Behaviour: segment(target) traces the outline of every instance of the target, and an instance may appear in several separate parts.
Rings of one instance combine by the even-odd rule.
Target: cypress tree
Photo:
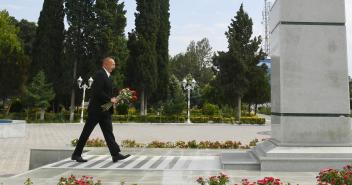
[[[229,51],[225,53],[219,53],[218,59],[219,69],[219,74],[218,78],[224,97],[228,100],[232,100],[231,103],[226,103],[233,106],[237,106],[237,114],[236,116],[239,121],[241,114],[241,100],[248,88],[249,82],[248,75],[251,67],[255,62],[256,58],[255,54],[257,51],[261,42],[261,39],[256,37],[252,38],[253,28],[253,24],[252,20],[244,10],[242,4],[237,12],[236,16],[232,20],[227,32],[225,34],[228,40],[228,47]]]
[[[43,70],[50,83],[53,83],[54,91],[57,92],[61,90],[59,83],[60,79],[62,79],[62,71],[64,70],[62,67],[62,59],[64,39],[64,9],[63,0],[44,0],[43,6],[40,15],[38,22],[38,26],[34,43],[33,48],[33,54],[31,68],[31,77],[33,77],[41,70]],[[55,101],[56,105],[59,102]]]
[[[70,121],[73,121],[74,112],[74,108],[76,101],[76,92],[77,86],[76,81],[79,75],[86,79],[94,73],[97,68],[95,55],[95,49],[96,45],[95,41],[94,32],[96,29],[96,23],[94,9],[94,0],[65,0],[65,11],[69,27],[67,31],[66,44],[66,53],[67,62],[72,75],[69,82],[71,88],[71,92]]]
[[[114,58],[118,62],[118,66],[122,73],[113,73],[113,78],[116,86],[121,88],[124,77],[125,66],[128,55],[127,45],[127,41],[125,37],[124,32],[126,25],[126,12],[124,3],[119,3],[119,0],[97,0],[95,5],[96,19],[97,30],[95,31],[96,35],[97,48],[96,55],[98,63],[98,67],[100,67],[100,60],[105,57],[110,56]]]
[[[156,50],[157,54],[157,65],[158,73],[157,86],[158,88],[155,94],[155,101],[161,101],[166,100],[167,96],[167,91],[169,79],[169,44],[170,28],[171,28],[169,19],[170,15],[169,11],[170,7],[170,5],[169,0],[159,0],[159,4],[160,8],[159,13],[160,21],[159,30],[157,36]]]
[[[135,88],[140,92],[141,108],[141,114],[143,115],[147,114],[147,101],[153,94],[157,86],[157,78],[158,74],[157,63],[157,53],[156,49],[157,39],[157,35],[160,27],[159,22],[159,0],[137,0],[137,13],[135,13],[135,22],[136,30],[129,34],[132,39],[129,44],[129,48],[133,45],[138,45],[138,52],[131,52],[129,61],[127,65],[128,75],[129,80],[126,82],[138,82],[129,84],[130,85],[135,85]],[[135,68],[133,70],[130,68]]]

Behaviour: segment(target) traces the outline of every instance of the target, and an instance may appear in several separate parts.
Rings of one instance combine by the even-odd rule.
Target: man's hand
[[[115,98],[111,98],[111,102],[114,104],[117,104],[118,100],[114,97]]]

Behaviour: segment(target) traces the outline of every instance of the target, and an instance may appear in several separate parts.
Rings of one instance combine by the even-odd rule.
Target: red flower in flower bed
[[[342,170],[330,169],[331,168],[321,170],[319,174],[320,175],[316,177],[318,182],[318,184],[316,185],[352,185],[352,166],[350,165],[346,165]]]
[[[276,179],[272,177],[264,177],[266,178],[257,181],[258,185],[280,185],[284,184],[279,180],[281,179]]]
[[[73,175],[71,175],[71,176],[67,178],[61,177],[59,182],[58,185],[101,185],[100,179],[96,182],[93,181],[93,177],[89,176],[83,176],[79,179],[75,179],[77,178]]]

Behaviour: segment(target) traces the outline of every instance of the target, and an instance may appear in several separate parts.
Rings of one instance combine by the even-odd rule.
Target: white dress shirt
[[[103,68],[106,73],[108,77],[109,78],[110,78],[110,74],[111,75],[103,66]]]

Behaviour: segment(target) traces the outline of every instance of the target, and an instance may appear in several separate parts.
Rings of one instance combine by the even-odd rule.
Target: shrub
[[[259,141],[257,138],[255,139],[251,141],[250,140],[249,146],[253,147],[257,146],[256,145]]]
[[[120,143],[122,143],[121,145],[122,147],[131,148],[138,148],[143,147],[146,145],[138,143],[134,140],[124,140]]]
[[[221,110],[223,116],[228,117],[234,117],[232,116],[236,115],[236,113],[237,111],[230,107],[231,106],[226,105],[222,107]]]
[[[128,110],[128,114],[131,115],[133,115],[137,114],[137,111],[135,107],[130,107]]]
[[[161,121],[161,116],[151,115],[152,116],[147,116],[146,118],[147,122],[154,123],[160,123]]]
[[[184,104],[183,100],[181,101],[177,99],[173,100],[168,100],[164,105],[163,113],[167,115],[178,115],[182,113],[185,106],[185,102]]]
[[[169,79],[168,90],[167,100],[165,104],[163,106],[163,114],[170,115],[180,115],[183,111],[186,106],[185,98],[183,93],[182,92],[181,84],[175,75],[171,75]]]
[[[191,122],[196,123],[207,123],[209,119],[207,118],[209,117],[200,116],[198,117],[193,117],[189,118],[191,119]]]
[[[202,111],[203,115],[214,116],[214,115],[219,113],[219,107],[216,105],[208,103],[205,103],[202,108]]]
[[[198,146],[196,141],[194,140],[190,141],[188,143],[188,148],[197,148]]]
[[[24,185],[33,185],[33,183],[30,178],[26,178],[28,179],[24,182]],[[0,183],[1,185],[3,184],[1,183]]]
[[[178,148],[187,148],[188,146],[187,147],[186,142],[182,141],[178,141],[175,143],[175,147]]]
[[[271,107],[267,106],[263,106],[258,108],[258,113],[269,115],[271,115]]]
[[[191,115],[196,116],[202,116],[202,109],[194,108],[193,108],[189,111],[191,111]]]
[[[69,111],[62,111],[57,113],[53,113],[49,112],[45,114],[45,120],[39,120],[41,113],[34,109],[32,110],[28,110],[25,112],[14,113],[10,113],[7,115],[0,115],[0,118],[4,119],[25,120],[29,123],[65,123],[69,122],[70,115]],[[128,114],[124,115],[113,114],[112,117],[112,121],[122,123],[130,122],[143,123],[184,123],[187,118],[185,115],[161,115],[149,114],[145,116]],[[234,124],[235,122],[234,117],[211,116],[195,115],[192,114],[191,118],[190,118],[193,123],[207,123],[211,122],[218,123],[227,123]],[[242,117],[240,124],[265,124],[265,118],[253,117]],[[80,113],[74,114],[74,121],[78,122],[80,118]],[[84,115],[84,120],[88,116],[86,112]]]
[[[146,146],[149,148],[165,148],[166,144],[164,142],[156,141],[152,141],[151,143]]]
[[[10,108],[10,112],[22,112],[24,108],[22,101],[20,99],[17,99],[13,100]]]
[[[253,117],[241,117],[240,122],[240,124],[258,124],[262,125],[265,124],[265,118]]]
[[[127,122],[134,116],[120,115],[112,115],[112,119],[113,121],[122,122]]]
[[[117,114],[122,115],[127,115],[128,114],[129,106],[126,104],[120,104],[116,106],[116,110]]]

